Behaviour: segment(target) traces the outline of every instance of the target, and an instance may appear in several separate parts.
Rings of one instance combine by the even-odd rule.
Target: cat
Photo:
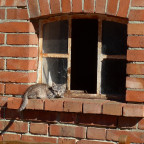
[[[64,97],[64,93],[66,89],[66,84],[55,84],[53,81],[51,86],[47,84],[43,84],[39,83],[31,86],[27,89],[23,97],[23,102],[18,110],[19,112],[25,109],[25,108],[28,103],[28,99],[45,99],[50,98],[48,99],[55,98],[59,98]]]

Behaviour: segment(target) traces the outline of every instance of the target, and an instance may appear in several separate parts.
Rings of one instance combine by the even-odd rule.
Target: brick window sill
[[[140,104],[132,104],[117,102],[109,100],[94,99],[90,99],[66,98],[61,98],[59,99],[48,99],[44,100],[38,99],[29,99],[29,102],[26,108],[26,109],[35,110],[53,111],[62,112],[72,112],[76,113],[93,114],[97,114],[112,115],[116,116],[135,117],[144,117],[144,105]],[[18,109],[20,106],[22,102],[22,100],[21,98],[17,98],[11,97],[9,98],[1,96],[0,99],[0,106],[5,105],[7,104],[7,108],[10,109]]]

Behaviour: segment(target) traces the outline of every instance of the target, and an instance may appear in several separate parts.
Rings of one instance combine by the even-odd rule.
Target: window
[[[126,61],[127,39],[127,21],[123,19],[120,19],[103,16],[92,16],[79,15],[78,17],[76,16],[54,17],[47,20],[42,20],[40,23],[40,39],[39,62],[40,66],[39,71],[39,82],[48,83],[49,77],[49,73],[50,71],[52,81],[56,83],[67,84],[67,89],[73,92],[88,93],[86,94],[96,96],[100,95],[104,95],[106,96],[111,95],[117,97],[121,97],[125,95]]]

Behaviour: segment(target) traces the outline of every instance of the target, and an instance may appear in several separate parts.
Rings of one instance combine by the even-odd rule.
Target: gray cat
[[[53,82],[51,86],[47,84],[36,84],[29,87],[25,93],[23,98],[23,102],[18,111],[20,111],[24,110],[26,106],[28,103],[28,99],[35,99],[39,98],[40,99],[55,98],[59,98],[64,96],[64,93],[66,89],[66,84],[56,84]]]

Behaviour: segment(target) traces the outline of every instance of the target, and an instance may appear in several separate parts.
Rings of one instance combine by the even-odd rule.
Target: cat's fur
[[[36,84],[29,87],[26,91],[23,98],[23,102],[21,106],[18,111],[20,111],[24,110],[26,106],[28,103],[28,99],[37,99],[37,98],[41,99],[54,98],[63,97],[64,93],[66,89],[66,84],[58,84],[52,83],[52,86],[50,86],[47,84],[42,84],[38,83],[40,84]]]

